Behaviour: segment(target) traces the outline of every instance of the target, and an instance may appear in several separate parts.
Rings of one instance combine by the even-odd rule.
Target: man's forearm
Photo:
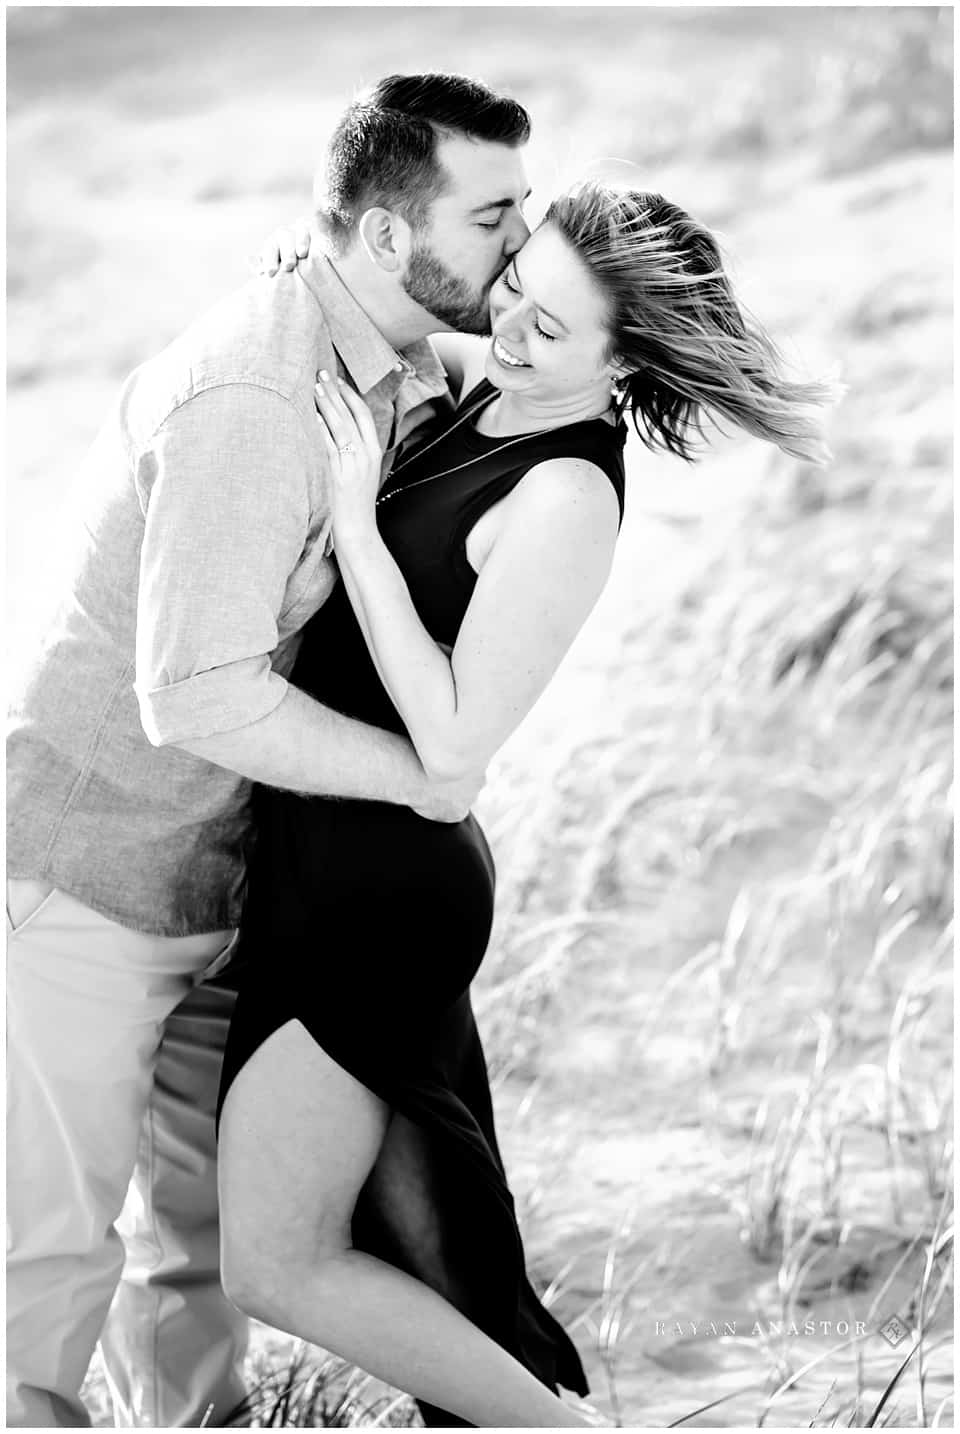
[[[242,728],[177,744],[192,753],[262,784],[307,794],[349,797],[411,805],[423,797],[426,778],[412,746],[405,737],[375,728],[326,708],[292,685],[278,706],[265,717]]]

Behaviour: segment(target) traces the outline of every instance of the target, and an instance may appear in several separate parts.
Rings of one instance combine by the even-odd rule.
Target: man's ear
[[[403,218],[394,212],[381,207],[373,207],[363,212],[358,225],[358,233],[360,241],[369,258],[381,269],[389,273],[395,273],[404,266],[410,246],[411,236],[410,227]]]

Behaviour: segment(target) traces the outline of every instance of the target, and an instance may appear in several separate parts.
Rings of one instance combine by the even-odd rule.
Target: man
[[[398,447],[445,392],[445,376],[425,335],[441,328],[486,332],[488,289],[529,233],[520,213],[527,191],[521,156],[530,122],[521,107],[460,76],[388,77],[350,106],[329,144],[319,225],[325,242],[297,272],[249,283],[131,375],[86,462],[76,558],[60,610],[15,699],[8,751],[8,1170],[8,1423],[16,1428],[88,1425],[78,1391],[100,1332],[118,1423],[128,1427],[183,1426],[222,1422],[244,1391],[239,1375],[246,1325],[220,1292],[213,1113],[233,994],[223,970],[239,916],[251,780],[304,792],[396,801],[437,820],[461,820],[483,778],[444,788],[428,782],[408,742],[327,710],[288,683],[299,632],[336,581],[312,388],[320,369],[338,373],[367,399],[385,449],[384,477]]]

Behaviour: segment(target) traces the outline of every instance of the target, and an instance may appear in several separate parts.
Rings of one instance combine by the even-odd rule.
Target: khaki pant
[[[8,882],[7,1363],[8,1425],[29,1428],[90,1425],[78,1392],[99,1338],[119,1427],[197,1427],[213,1404],[208,1423],[218,1425],[245,1393],[238,1373],[246,1344],[247,1321],[227,1302],[220,1289],[214,1114],[223,1046],[235,996],[226,986],[199,983],[224,964],[233,932],[167,939],[135,933],[101,916],[68,895],[36,882]]]

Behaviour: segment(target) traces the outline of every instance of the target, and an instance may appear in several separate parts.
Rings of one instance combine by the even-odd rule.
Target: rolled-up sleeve
[[[190,399],[168,416],[137,458],[136,481],[145,524],[139,571],[135,687],[144,732],[154,746],[175,744],[232,730],[264,718],[279,705],[287,690],[287,681],[271,669],[270,655],[279,642],[278,622],[288,581],[305,547],[310,521],[310,466],[313,461],[296,407],[279,392],[251,383],[232,383],[210,389]]]

